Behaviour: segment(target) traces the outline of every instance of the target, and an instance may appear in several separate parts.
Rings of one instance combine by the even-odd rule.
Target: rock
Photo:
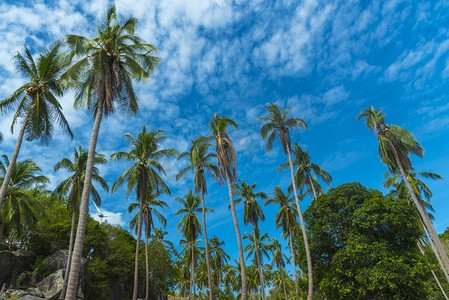
[[[31,287],[26,290],[26,292],[28,295],[42,298],[44,297],[43,293],[39,290],[37,288]]]
[[[19,267],[21,263],[19,259],[12,253],[9,251],[0,251],[0,285],[4,284],[9,282],[14,271]]]
[[[18,300],[45,300],[45,298],[38,297],[31,295],[25,295],[20,297],[19,296]]]
[[[19,250],[15,251],[13,251],[12,254],[13,254],[20,260],[21,264],[20,268],[24,270],[31,270],[33,264],[35,263],[36,259],[36,255],[33,253],[29,251]]]
[[[44,294],[45,298],[46,299],[53,300],[57,300],[62,290],[64,280],[63,276],[64,270],[59,270],[55,272],[46,277],[45,279],[38,283],[38,289]]]
[[[13,284],[13,288],[20,289],[26,289],[35,286],[34,281],[32,277],[29,273],[22,273],[11,283]]]
[[[22,296],[25,295],[25,291],[21,290],[12,289],[8,289],[5,293],[0,296],[4,298],[5,299],[17,299]]]

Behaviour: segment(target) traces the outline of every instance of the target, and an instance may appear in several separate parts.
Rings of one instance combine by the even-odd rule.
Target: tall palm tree
[[[274,195],[269,197],[265,203],[265,205],[275,204],[281,206],[275,217],[276,228],[282,228],[283,235],[289,239],[289,243],[291,254],[293,266],[293,271],[295,279],[295,283],[296,299],[298,299],[299,295],[298,276],[297,278],[295,252],[293,245],[293,241],[298,230],[297,230],[299,226],[296,217],[297,214],[295,205],[294,200],[290,195],[290,193],[284,194],[280,187],[275,187],[274,191]]]
[[[138,227],[139,217],[143,217],[145,228],[145,258],[146,292],[146,300],[150,299],[149,298],[149,262],[148,243],[148,239],[151,235],[152,228],[154,228],[153,215],[154,214],[164,228],[166,225],[166,218],[154,207],[164,208],[168,208],[168,204],[161,200],[155,199],[160,196],[161,192],[157,191],[153,193],[147,191],[147,195],[144,200],[144,203],[141,204],[139,200],[137,203],[131,203],[128,208],[128,212],[131,213],[136,209],[142,207],[143,211],[141,212],[138,211],[131,221],[130,225],[131,229],[138,231]]]
[[[244,225],[251,223],[252,229],[252,236],[255,237],[257,236],[256,232],[258,231],[258,221],[264,221],[265,219],[263,212],[258,202],[257,203],[257,198],[266,199],[267,195],[263,192],[255,192],[256,182],[249,186],[245,181],[239,180],[240,184],[235,187],[235,192],[238,197],[235,201],[236,204],[239,204],[244,198]],[[263,257],[259,257],[260,251],[255,251],[255,260],[257,264],[259,273],[259,277],[260,283],[262,287],[262,296],[263,300],[267,299],[266,298],[264,289],[265,285],[261,261]],[[254,247],[258,250],[260,245],[258,245],[259,239],[254,239],[255,244]]]
[[[168,235],[168,232],[163,230],[162,228],[154,228],[153,233],[151,236],[154,241],[159,241],[163,244],[167,246],[172,249],[174,248],[174,246],[172,242],[168,240],[164,239],[165,235]]]
[[[13,133],[14,125],[22,118],[22,124],[18,136],[15,148],[11,157],[11,161],[5,175],[0,191],[0,207],[7,193],[7,187],[12,176],[13,168],[16,163],[24,136],[27,141],[32,141],[38,139],[42,143],[47,144],[51,139],[54,129],[54,123],[57,122],[59,126],[66,130],[73,139],[73,135],[67,121],[62,112],[62,107],[56,98],[63,95],[64,91],[64,87],[58,79],[63,70],[67,65],[66,60],[62,59],[61,52],[62,43],[58,42],[45,50],[38,57],[36,62],[26,46],[25,48],[25,56],[18,52],[14,57],[17,72],[29,81],[13,92],[10,97],[0,101],[0,112],[5,114],[15,110],[11,127]]]
[[[329,173],[324,170],[317,164],[310,161],[310,156],[307,150],[302,149],[299,144],[295,143],[294,142],[292,152],[293,158],[292,160],[293,166],[296,166],[295,177],[297,185],[301,188],[306,185],[314,200],[321,192],[321,188],[319,184],[316,179],[312,175],[312,173],[318,178],[328,185],[331,183],[332,179]],[[278,171],[283,170],[289,168],[289,161],[279,166]],[[318,194],[316,187],[318,187]]]
[[[236,236],[239,253],[239,261],[240,268],[242,300],[247,300],[247,288],[244,255],[240,231],[233,196],[233,189],[237,180],[236,159],[236,154],[231,140],[228,134],[227,129],[228,126],[232,126],[237,129],[238,125],[232,120],[224,116],[220,116],[216,113],[215,113],[209,124],[212,135],[211,137],[215,142],[216,146],[217,164],[219,171],[217,179],[220,184],[227,182],[231,209]]]
[[[383,163],[389,168],[390,172],[399,172],[408,190],[410,196],[423,222],[425,228],[428,230],[437,250],[435,255],[439,255],[448,273],[449,271],[449,259],[440,241],[428,214],[420,202],[408,178],[407,173],[412,171],[413,167],[409,155],[414,154],[419,157],[423,157],[424,150],[420,144],[408,130],[396,125],[386,125],[384,113],[379,110],[375,110],[372,105],[368,108],[363,110],[357,117],[357,119],[365,118],[366,125],[370,130],[374,131],[375,135],[379,142],[379,155]]]
[[[152,54],[157,50],[154,46],[144,43],[135,33],[135,28],[137,24],[137,19],[129,18],[123,22],[119,22],[115,6],[111,5],[108,9],[105,20],[99,25],[98,36],[93,39],[76,35],[68,35],[66,41],[71,51],[72,56],[79,59],[68,68],[63,77],[67,81],[73,83],[77,91],[74,106],[78,108],[88,108],[93,114],[95,118],[89,147],[85,181],[82,197],[78,227],[76,237],[66,299],[71,300],[75,299],[84,238],[88,214],[88,199],[90,194],[93,162],[102,117],[112,114],[115,110],[115,104],[123,113],[134,114],[138,111],[138,100],[133,87],[133,80],[148,79],[159,61]],[[133,294],[133,300],[138,296]]]
[[[261,117],[257,119],[267,122],[260,128],[260,134],[263,139],[266,140],[266,148],[267,152],[271,151],[276,137],[278,134],[285,155],[288,155],[288,161],[290,166],[291,182],[293,188],[296,205],[301,227],[306,255],[308,272],[308,300],[312,300],[313,296],[313,276],[311,255],[304,221],[300,206],[295,179],[291,154],[291,144],[289,131],[295,127],[302,127],[307,130],[307,126],[304,120],[297,118],[290,118],[290,107],[281,112],[279,106],[273,103],[271,103],[265,107],[268,113],[269,117]]]
[[[176,212],[175,216],[183,214],[183,216],[178,225],[177,230],[181,232],[190,244],[191,264],[191,289],[189,299],[192,297],[192,290],[195,284],[194,273],[195,264],[194,251],[193,247],[198,237],[202,230],[201,224],[200,224],[196,214],[198,212],[202,212],[202,208],[199,208],[200,201],[200,197],[191,190],[182,198],[177,197],[176,200],[184,206]],[[210,208],[203,208],[208,212],[214,211]]]
[[[248,252],[247,259],[250,255],[254,255],[254,260],[257,264],[259,276],[260,286],[261,290],[262,298],[265,299],[265,283],[264,279],[262,265],[263,267],[263,256],[269,257],[270,245],[267,241],[269,241],[268,232],[261,236],[260,234],[260,230],[257,226],[253,231],[252,235],[247,232],[243,238],[250,242],[244,249],[245,252]]]
[[[164,168],[158,160],[177,155],[177,151],[172,149],[160,149],[160,144],[164,141],[165,137],[161,130],[147,132],[145,125],[137,138],[128,133],[124,135],[131,147],[130,152],[118,152],[111,155],[111,160],[125,160],[133,163],[116,181],[113,185],[112,190],[114,192],[127,180],[127,189],[126,198],[128,198],[131,192],[135,190],[139,206],[138,215],[136,249],[134,277],[133,300],[137,299],[138,285],[138,263],[139,249],[141,234],[143,205],[148,198],[150,190],[159,191],[163,191],[170,194],[170,190],[158,173],[165,174]]]
[[[285,274],[284,270],[285,266],[285,260],[289,261],[288,260],[286,256],[282,251],[282,247],[279,242],[276,238],[271,238],[271,245],[272,261],[272,265],[276,265],[276,266],[280,273],[282,281],[282,286],[285,297],[285,299],[288,299],[288,297],[285,280]]]
[[[212,294],[213,290],[210,260],[209,244],[207,235],[206,216],[204,197],[207,192],[207,187],[205,175],[206,171],[215,178],[218,176],[218,167],[211,162],[211,160],[217,157],[214,153],[209,152],[209,150],[212,145],[203,139],[198,139],[192,142],[192,145],[189,151],[182,153],[179,157],[179,159],[186,157],[189,159],[190,164],[184,168],[177,174],[176,179],[178,180],[188,172],[192,171],[194,174],[195,191],[201,194],[202,215],[202,219],[204,230],[205,245],[206,251],[205,250],[207,273],[209,292],[209,299],[212,300]]]
[[[13,167],[11,168],[12,172],[9,183],[7,186],[7,191],[5,199],[0,207],[0,241],[7,230],[16,232],[17,237],[20,237],[23,231],[23,228],[31,226],[37,222],[39,214],[42,212],[40,203],[37,201],[33,191],[40,191],[43,186],[49,182],[48,178],[42,175],[35,174],[41,170],[33,159],[27,159],[23,161],[16,161]],[[11,163],[6,155],[1,155],[5,163],[0,162],[0,182],[4,182],[7,169]]]
[[[83,189],[86,167],[88,153],[79,145],[78,149],[74,148],[74,160],[72,161],[68,158],[64,158],[55,165],[54,170],[56,172],[62,168],[71,174],[68,178],[59,183],[51,195],[59,198],[68,197],[68,206],[72,212],[72,219],[70,233],[69,248],[69,252],[64,280],[63,288],[59,299],[64,299],[68,280],[68,275],[70,271],[70,265],[72,256],[75,228],[76,214],[78,211],[81,198],[81,193]],[[96,153],[94,159],[94,164],[92,172],[92,180],[98,183],[105,191],[110,191],[106,181],[99,175],[99,169],[94,165],[103,165],[107,163],[107,161],[104,155]],[[97,206],[101,206],[101,198],[96,189],[92,184],[91,195],[92,199]]]
[[[216,274],[215,279],[216,277],[216,283],[219,292],[221,291],[222,275],[222,270],[224,265],[229,261],[230,257],[222,247],[225,243],[224,241],[220,241],[217,236],[214,235],[210,240],[211,263],[213,266]]]

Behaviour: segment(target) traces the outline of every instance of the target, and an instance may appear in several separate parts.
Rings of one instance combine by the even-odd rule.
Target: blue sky
[[[427,2],[423,1],[233,1],[222,0],[158,1],[138,1],[124,0],[116,2],[117,10],[124,17],[133,16],[139,19],[137,34],[157,47],[161,62],[150,81],[136,85],[140,102],[140,112],[133,118],[124,118],[118,114],[107,119],[102,124],[97,151],[108,155],[129,149],[123,138],[124,133],[138,134],[144,124],[151,129],[163,129],[167,137],[164,146],[184,151],[195,136],[208,134],[208,122],[214,112],[228,116],[240,124],[240,130],[230,130],[237,152],[239,178],[251,183],[256,182],[259,190],[270,194],[275,186],[288,187],[289,172],[276,174],[277,166],[286,160],[278,144],[268,156],[264,151],[264,144],[258,133],[261,124],[255,120],[264,113],[264,105],[273,101],[283,107],[291,106],[293,115],[308,122],[309,130],[294,130],[291,139],[309,150],[310,156],[333,176],[332,187],[347,182],[359,181],[368,187],[381,189],[385,168],[379,161],[375,136],[355,117],[364,108],[372,104],[386,113],[387,121],[404,127],[413,132],[426,150],[424,159],[412,158],[416,170],[437,172],[449,180],[449,115],[449,102],[447,98],[449,69],[448,3],[444,1]],[[3,1],[0,5],[0,99],[9,96],[23,81],[15,71],[11,57],[26,44],[35,54],[54,40],[63,38],[65,34],[95,35],[96,21],[103,15],[109,1]],[[19,159],[34,157],[54,186],[67,174],[53,172],[53,165],[63,157],[71,157],[73,148],[80,144],[87,149],[93,121],[89,113],[72,109],[73,94],[69,93],[61,99],[65,114],[75,134],[73,142],[58,129],[51,144],[47,147],[34,143],[24,143]],[[226,242],[226,249],[233,257],[237,257],[235,238],[226,187],[219,186],[209,178],[207,205],[215,209],[215,213],[208,215],[209,236],[216,235]],[[180,206],[173,198],[183,196],[193,185],[190,177],[176,183],[174,177],[186,162],[168,159],[164,164],[172,196],[164,198],[171,207],[163,212],[168,220],[167,229],[173,242],[180,239],[175,227],[180,218],[172,216]],[[441,233],[449,224],[449,190],[447,181],[427,182],[434,193],[435,227]],[[103,194],[102,209],[106,212],[124,212],[132,199],[126,201],[123,189],[114,194]],[[11,154],[17,137],[9,133],[11,114],[0,118],[0,130],[5,136],[0,152]],[[127,166],[123,163],[111,162],[100,170],[111,185]],[[274,229],[273,220],[277,207],[264,207],[266,218],[260,229],[275,237],[281,233]],[[126,213],[112,221],[126,226],[131,217]],[[238,212],[242,228],[242,210]],[[306,199],[302,205],[306,207],[310,201]],[[240,231],[250,231],[249,227]]]

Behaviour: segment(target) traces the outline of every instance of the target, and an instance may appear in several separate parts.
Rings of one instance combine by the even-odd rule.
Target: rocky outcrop
[[[4,284],[4,283],[9,284],[9,282],[12,276],[13,272],[17,270],[20,266],[21,262],[20,261],[12,252],[4,250],[5,251],[0,251],[0,286]]]
[[[64,281],[64,270],[59,270],[47,276],[43,281],[39,282],[37,287],[39,291],[41,291],[46,299],[53,300],[57,300],[59,297],[62,290],[63,285]]]

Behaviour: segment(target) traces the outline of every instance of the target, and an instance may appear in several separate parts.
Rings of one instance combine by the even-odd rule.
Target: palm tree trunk
[[[204,196],[204,191],[201,192],[202,210],[202,218],[204,230],[205,245],[206,257],[207,272],[208,276],[209,295],[209,299],[212,300],[212,290],[213,292],[212,279],[210,263],[209,249],[207,232],[206,221],[205,207]]]
[[[139,213],[138,220],[137,237],[136,242],[135,259],[134,274],[133,295],[133,300],[137,300],[138,292],[138,276],[139,256],[139,251],[141,234],[142,224],[142,213],[143,205],[142,201],[139,200]]]
[[[16,163],[23,139],[24,133],[28,119],[28,115],[27,115],[24,120],[23,124],[19,132],[19,133],[14,151],[11,158],[5,175],[0,190],[0,207],[1,207],[5,198],[8,188],[7,188],[10,182],[11,177]]]
[[[432,249],[437,259],[445,277],[446,277],[446,279],[449,283],[449,276],[445,268],[444,267],[443,262],[442,262],[440,257],[438,254],[437,250],[433,241],[428,231],[424,225],[422,220],[421,218],[421,223],[428,239]]]
[[[247,298],[247,281],[245,265],[243,250],[240,232],[238,222],[233,196],[232,185],[228,173],[226,177],[227,178],[228,190],[229,195],[232,214],[235,229],[237,242],[238,245],[239,255],[241,279],[241,285],[242,291],[241,296],[241,300],[246,300]]]
[[[285,276],[284,271],[282,267],[281,265],[280,270],[282,278],[283,290],[285,296],[285,300],[288,300],[288,295],[286,289],[285,280]]]
[[[145,261],[146,279],[146,283],[145,300],[149,300],[149,262],[148,243],[148,236],[150,232],[148,231],[152,229],[151,228],[151,222],[147,222],[150,223],[150,224],[146,224],[145,229]],[[147,209],[146,215],[147,214],[149,213]],[[150,226],[149,230],[148,228],[148,226]]]
[[[75,300],[78,283],[79,272],[80,270],[84,239],[88,216],[89,204],[89,198],[92,182],[92,174],[97,141],[103,112],[103,101],[98,101],[98,105],[91,137],[88,153],[88,158],[86,164],[85,178],[81,200],[79,217],[75,242],[68,282],[66,296],[65,300]]]
[[[449,299],[440,283],[434,271],[431,268],[431,272],[437,284],[446,300],[449,300]],[[425,256],[425,253],[421,246],[420,241],[418,241],[417,244],[418,247],[423,256]]]
[[[304,243],[306,255],[308,272],[308,293],[307,300],[313,300],[313,281],[312,264],[311,257],[308,240],[304,221],[299,202],[299,197],[298,199],[296,184],[294,178],[294,174],[292,161],[291,156],[290,147],[291,146],[287,145],[287,150],[290,168],[291,174],[291,180],[293,188],[295,200],[300,221]]]
[[[194,285],[195,287],[194,276],[194,252],[193,245],[194,239],[192,239],[191,244],[191,270],[190,275],[191,279],[190,286],[191,284],[190,291],[191,289],[189,298],[190,300],[192,296],[195,297],[194,294],[195,294]]]
[[[292,256],[293,270],[294,275],[295,279],[295,282],[296,300],[300,299],[299,298],[299,291],[297,274],[296,269],[296,264],[295,253],[293,245],[293,236],[291,228],[289,231],[289,242]]]
[[[259,245],[258,241],[256,237],[256,227],[252,224],[253,235],[254,239],[255,247],[256,247],[255,252],[257,264],[258,266],[259,276],[261,287],[262,299],[264,300],[266,299],[265,292],[265,286],[262,268],[261,263],[261,259],[259,255]]]
[[[64,281],[62,290],[59,299],[63,300],[67,289],[67,286],[70,269],[73,248],[74,236],[75,225],[76,217],[76,211],[74,207],[72,207],[72,219],[70,236],[69,247],[68,257],[66,267],[66,271],[64,277]]]
[[[410,183],[407,177],[404,169],[399,159],[399,157],[395,147],[390,140],[390,146],[392,150],[401,175],[406,185],[413,202],[418,210],[420,216],[425,226],[429,232],[433,241],[434,241],[437,251],[436,255],[440,254],[440,257],[443,262],[446,271],[449,271],[449,260],[447,255],[440,241],[427,212],[423,208],[418,200]]]

